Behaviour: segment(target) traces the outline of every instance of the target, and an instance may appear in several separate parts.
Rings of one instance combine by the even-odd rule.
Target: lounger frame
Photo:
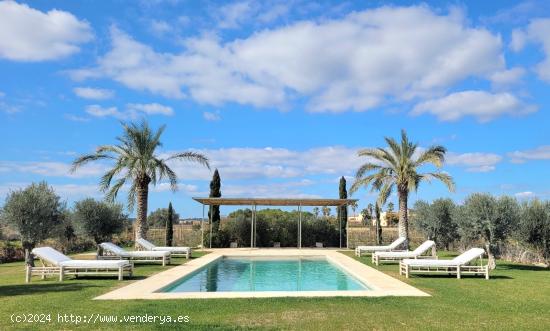
[[[133,264],[131,263],[125,266],[115,267],[89,268],[91,267],[57,266],[43,259],[39,258],[42,266],[26,266],[26,275],[25,279],[26,283],[30,282],[33,275],[41,276],[41,279],[45,279],[48,276],[59,276],[59,281],[63,281],[65,275],[75,275],[76,278],[80,275],[109,275],[118,276],[118,280],[122,280],[125,272],[130,278],[133,273]]]
[[[373,250],[360,249],[362,248],[360,247],[365,247],[364,245],[360,245],[355,247],[355,255],[361,258],[362,252],[369,253],[372,255],[375,252],[402,252],[407,250],[398,249],[396,249],[404,244],[402,243],[393,248],[390,247],[393,242],[389,244],[391,245],[381,246],[372,246],[374,247],[378,247],[377,249]]]
[[[407,257],[387,256],[381,257],[377,254],[372,253],[372,263],[378,266],[381,262],[391,262],[400,261],[404,259],[438,259],[438,257],[436,253],[436,250],[430,248],[428,251],[423,253],[424,254],[413,256]],[[414,251],[391,251],[394,252],[410,252],[412,253]],[[432,253],[428,253],[429,255],[425,254],[429,251]]]
[[[115,253],[103,247],[103,255],[97,255],[97,260],[127,260],[131,261],[135,263],[141,263],[160,262],[164,266],[171,263],[171,254],[169,255],[144,257],[126,256],[122,256]],[[162,252],[161,250],[157,252]]]
[[[480,261],[480,265],[456,264],[452,264],[451,261],[453,260],[449,260],[449,265],[431,266],[413,266],[406,264],[402,261],[400,263],[400,275],[404,275],[409,279],[410,274],[417,273],[433,273],[450,274],[448,275],[456,274],[457,279],[461,279],[461,275],[469,274],[476,275],[484,275],[485,279],[489,279],[489,269],[488,264],[483,265],[483,255],[480,255],[476,260]]]

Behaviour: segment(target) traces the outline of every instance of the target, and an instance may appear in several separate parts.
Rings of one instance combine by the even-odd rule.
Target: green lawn
[[[35,278],[31,284],[24,284],[23,263],[0,264],[0,330],[19,329],[103,329],[144,329],[173,328],[173,325],[145,324],[61,324],[57,322],[57,314],[89,315],[93,313],[121,315],[188,315],[191,322],[178,326],[190,329],[242,329],[359,330],[371,329],[380,330],[439,330],[443,329],[550,330],[550,270],[536,267],[500,262],[490,279],[468,277],[458,280],[453,277],[441,276],[413,277],[406,282],[429,293],[433,297],[421,298],[392,297],[382,298],[312,298],[236,299],[133,301],[92,301],[94,297],[166,268],[156,265],[137,265],[134,279],[119,282],[111,278],[95,278],[69,279],[61,283],[52,279],[45,281]],[[15,324],[10,321],[11,314],[51,314],[53,322],[44,324]],[[379,267],[382,271],[403,280],[398,274],[396,264]],[[174,265],[185,263],[185,259],[175,259]],[[359,259],[368,264],[369,257]]]

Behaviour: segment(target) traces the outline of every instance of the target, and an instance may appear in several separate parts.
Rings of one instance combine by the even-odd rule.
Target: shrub
[[[124,221],[126,217],[122,212],[122,206],[118,204],[113,204],[88,198],[75,203],[74,212],[72,216],[78,232],[92,238],[97,245],[105,241],[110,241],[113,235],[122,232],[124,225]],[[97,250],[100,250],[99,245]]]
[[[520,224],[517,234],[520,241],[532,249],[542,257],[547,265],[550,265],[550,201],[543,202],[539,200],[533,200],[522,205]]]
[[[167,219],[168,219],[168,208],[158,208],[158,209],[150,213],[147,219],[150,228],[165,228]],[[174,209],[173,212],[173,223],[179,220],[180,216]]]
[[[27,264],[34,265],[32,254],[30,253],[37,243],[47,238],[55,230],[64,214],[65,207],[52,188],[48,186],[46,182],[41,182],[37,184],[35,182],[26,188],[9,193],[3,210],[2,217],[4,221],[12,226],[19,232],[22,245],[25,250],[25,259]]]
[[[475,193],[467,197],[463,206],[456,209],[455,218],[459,223],[459,231],[462,238],[469,242],[481,240],[485,246],[489,259],[489,265],[493,270],[495,266],[495,254],[497,254],[497,244],[507,239],[517,226],[517,221],[519,217],[519,206],[516,200],[510,197],[504,196],[497,199],[488,194]]]
[[[414,206],[414,213],[411,214],[412,218],[412,224],[414,228],[423,234],[429,239],[435,241],[438,247],[448,249],[451,243],[458,239],[458,226],[453,215],[455,211],[455,203],[450,199],[436,199],[431,204],[423,201],[417,201]]]

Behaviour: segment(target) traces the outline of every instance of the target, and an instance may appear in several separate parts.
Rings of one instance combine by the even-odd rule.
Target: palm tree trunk
[[[148,186],[150,179],[146,178],[139,181],[137,187],[137,214],[135,232],[135,238],[137,239],[141,238],[146,239],[147,235],[148,226],[147,221],[148,193]]]
[[[408,222],[408,210],[407,206],[408,202],[408,191],[405,189],[398,189],[399,209],[399,219],[398,228],[399,236],[405,238],[404,248],[408,250],[409,248]]]

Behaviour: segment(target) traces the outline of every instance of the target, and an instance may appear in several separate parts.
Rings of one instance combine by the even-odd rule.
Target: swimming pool
[[[178,292],[251,292],[274,291],[363,291],[371,289],[337,265],[331,262],[325,256],[294,256],[292,257],[223,257],[212,262],[163,288],[159,292],[169,293]]]

